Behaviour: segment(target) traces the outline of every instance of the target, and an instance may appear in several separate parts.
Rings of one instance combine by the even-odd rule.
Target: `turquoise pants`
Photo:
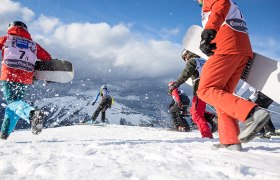
[[[7,103],[7,107],[6,107],[4,119],[1,128],[1,133],[9,135],[15,128],[19,118],[21,118],[25,120],[29,123],[30,123],[29,118],[29,114],[31,110],[35,109],[27,103],[23,101],[23,99],[28,89],[29,85],[18,83],[6,81],[2,81],[2,87],[4,95],[4,99],[5,99]]]

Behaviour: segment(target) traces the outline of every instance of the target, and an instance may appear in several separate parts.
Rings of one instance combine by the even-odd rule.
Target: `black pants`
[[[256,100],[255,101],[256,104],[261,107],[267,109],[273,102],[274,101],[259,91],[258,92],[258,96]],[[271,118],[268,122],[260,132],[260,133],[275,132],[275,128],[273,124]]]
[[[176,102],[174,105],[170,106],[169,110],[171,114],[174,128],[177,129],[178,129],[179,126],[184,127],[186,131],[189,131],[190,129],[190,127],[185,118],[188,115],[183,112],[185,112],[184,108],[182,109],[181,110]]]
[[[102,97],[102,99],[99,105],[95,111],[92,116],[93,121],[95,121],[97,118],[100,112],[102,111],[101,116],[101,121],[104,122],[105,122],[105,120],[106,110],[111,107],[112,103],[112,101],[111,97]]]

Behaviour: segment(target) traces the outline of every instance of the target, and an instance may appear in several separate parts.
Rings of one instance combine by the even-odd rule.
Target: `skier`
[[[100,95],[102,99],[100,103],[96,110],[93,114],[92,119],[92,123],[95,124],[99,122],[96,120],[100,112],[102,111],[101,115],[101,119],[102,123],[105,123],[106,118],[105,117],[106,110],[111,107],[114,101],[113,97],[112,97],[110,92],[108,90],[106,85],[102,85],[100,89],[100,91],[97,95],[94,102],[91,104],[94,105],[96,103]],[[81,123],[85,123],[89,120],[85,120]]]
[[[273,100],[268,97],[264,94],[248,84],[249,83],[244,82],[240,89],[236,92],[237,97],[238,96],[241,96],[249,89],[252,93],[248,99],[250,101],[254,102],[263,108],[268,109],[268,108],[273,102]],[[279,136],[280,134],[280,133],[276,132],[275,126],[273,124],[271,119],[269,119],[268,123],[261,129],[260,133],[262,134],[261,138],[269,138],[272,136]]]
[[[15,21],[10,23],[8,28],[7,35],[0,37],[0,47],[2,51],[2,59],[1,78],[4,96],[5,101],[7,102],[7,106],[5,110],[5,114],[4,119],[2,123],[1,130],[1,139],[6,140],[11,133],[14,129],[16,125],[19,118],[26,120],[31,126],[33,134],[39,134],[42,130],[43,126],[44,112],[41,110],[37,110],[33,107],[28,104],[23,100],[29,87],[33,80],[34,72],[34,68],[36,60],[39,59],[43,61],[47,61],[51,60],[51,55],[38,44],[32,40],[31,36],[28,31],[26,24],[20,21]]]
[[[218,115],[218,127],[220,144],[213,145],[214,148],[225,148],[233,150],[241,151],[242,147],[240,142],[247,142],[253,139],[254,137],[267,122],[269,120],[270,116],[268,112],[260,108],[254,103],[233,95],[235,89],[248,60],[253,59],[253,54],[252,49],[247,31],[246,23],[237,5],[231,0],[198,0],[199,5],[202,6],[202,22],[204,29],[201,35],[200,50],[209,57],[209,58],[204,65],[200,78],[200,82],[197,93],[198,97],[215,108]],[[246,127],[241,133],[237,121],[239,120],[245,124]]]
[[[169,106],[169,112],[171,113],[173,124],[174,129],[178,130],[179,131],[186,131],[186,132],[190,131],[190,127],[188,123],[185,118],[189,115],[188,114],[187,110],[189,106],[190,102],[190,100],[186,94],[181,90],[180,90],[177,88],[176,88],[171,92],[172,100],[172,101]],[[170,86],[175,82],[170,82],[169,85]]]
[[[192,117],[192,119],[196,124],[201,134],[202,138],[213,138],[213,136],[210,128],[204,116],[205,111],[206,107],[206,103],[199,99],[196,94],[197,89],[199,82],[199,75],[201,71],[202,67],[205,62],[206,61],[195,54],[185,49],[184,49],[182,53],[182,59],[187,62],[186,63],[186,67],[182,72],[178,80],[169,86],[169,94],[175,89],[185,82],[191,77],[193,82],[193,94],[194,96],[192,100],[192,105],[190,111],[190,113]]]

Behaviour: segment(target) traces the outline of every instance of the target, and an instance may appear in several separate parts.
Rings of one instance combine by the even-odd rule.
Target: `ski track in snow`
[[[246,144],[243,144],[244,152],[238,152],[226,150],[211,150],[211,144],[218,143],[217,134],[213,140],[199,138],[201,134],[197,131],[193,131],[188,133],[182,132],[168,131],[164,129],[131,126],[109,125],[105,127],[85,125],[77,125],[73,126],[44,129],[40,135],[35,136],[28,130],[15,131],[7,141],[0,140],[0,175],[1,179],[37,179],[65,180],[78,179],[100,179],[105,180],[110,179],[155,180],[200,179],[241,179],[252,180],[260,179],[279,180],[280,174],[280,139],[256,139]]]

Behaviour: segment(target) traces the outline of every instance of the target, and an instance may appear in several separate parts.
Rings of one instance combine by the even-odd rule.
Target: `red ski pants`
[[[198,97],[207,103],[215,107],[218,117],[218,127],[220,142],[222,144],[231,144],[240,143],[238,139],[238,135],[240,131],[239,126],[237,120],[244,122],[249,113],[256,104],[243,99],[233,95],[233,93],[237,85],[246,64],[250,58],[248,56],[240,55],[217,55],[213,54],[206,62],[203,67],[199,85],[197,93]]]
[[[192,119],[196,124],[202,136],[202,138],[213,138],[211,130],[204,116],[205,111],[206,107],[206,103],[198,98],[197,96],[194,96],[192,100],[192,105],[190,111],[192,118]]]

